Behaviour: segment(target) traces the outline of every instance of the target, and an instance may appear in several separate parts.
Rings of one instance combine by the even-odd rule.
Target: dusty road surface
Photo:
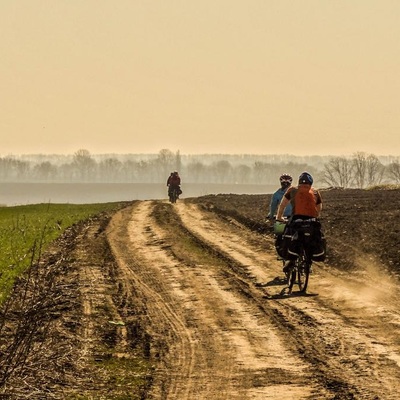
[[[125,311],[114,317],[129,326],[129,306],[139,300],[146,320],[150,357],[154,362],[154,377],[146,398],[179,400],[222,399],[398,399],[400,395],[400,321],[399,300],[400,288],[370,257],[359,255],[358,268],[351,272],[342,273],[326,264],[314,264],[307,295],[280,296],[284,285],[280,261],[276,259],[271,238],[251,231],[233,219],[223,218],[187,199],[173,205],[162,201],[141,201],[116,213],[109,223],[106,233],[117,266],[118,284],[125,295]],[[124,352],[124,338],[130,335],[122,329],[120,348]]]

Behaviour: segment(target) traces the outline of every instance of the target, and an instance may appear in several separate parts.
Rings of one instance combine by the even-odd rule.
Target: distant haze
[[[392,0],[362,0],[342,1],[320,0],[297,1],[281,0],[210,0],[192,1],[86,0],[82,1],[2,0],[0,4],[0,94],[0,155],[41,153],[72,154],[78,149],[87,149],[92,153],[155,153],[164,148],[187,154],[217,153],[230,154],[251,154],[348,155],[358,151],[382,155],[400,155],[400,2]]]

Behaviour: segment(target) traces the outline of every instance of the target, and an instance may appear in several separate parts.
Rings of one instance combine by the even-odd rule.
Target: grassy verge
[[[120,207],[122,203],[104,203],[98,204],[75,205],[71,204],[41,204],[11,207],[0,207],[0,305],[8,295],[17,277],[24,273],[31,264],[39,259],[41,252],[54,240],[63,233],[66,228],[78,222],[89,218],[101,212],[113,210]]]

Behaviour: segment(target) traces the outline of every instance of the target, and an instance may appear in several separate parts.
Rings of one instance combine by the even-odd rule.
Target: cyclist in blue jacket
[[[285,173],[280,176],[280,182],[281,186],[278,190],[274,192],[271,200],[269,208],[269,212],[267,216],[267,219],[271,220],[275,218],[277,213],[278,207],[286,191],[291,185],[293,180],[291,175]],[[291,216],[292,211],[292,207],[290,203],[286,207],[282,216],[287,217]]]

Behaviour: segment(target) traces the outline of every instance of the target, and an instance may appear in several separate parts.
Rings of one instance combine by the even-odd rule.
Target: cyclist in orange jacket
[[[283,221],[283,213],[285,208],[290,202],[292,206],[292,214],[288,222],[289,226],[292,221],[299,220],[318,219],[322,209],[322,199],[319,191],[312,187],[313,179],[311,175],[307,172],[303,172],[299,177],[298,186],[291,186],[285,193],[278,208],[276,219],[278,221]],[[288,271],[293,260],[287,262],[284,268],[284,272]]]

